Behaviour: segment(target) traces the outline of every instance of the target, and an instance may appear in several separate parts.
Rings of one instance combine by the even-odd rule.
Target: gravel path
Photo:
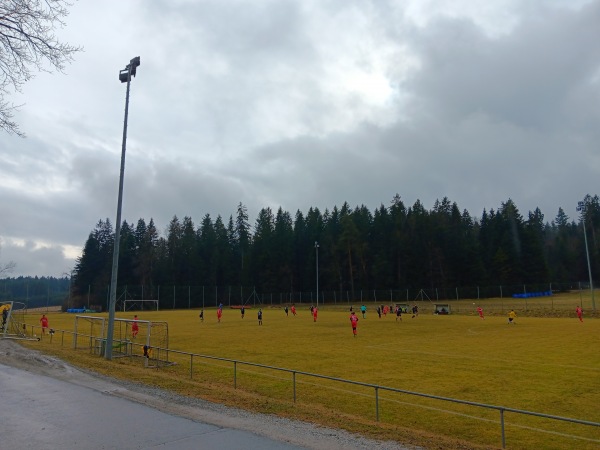
[[[8,339],[0,339],[0,363],[22,369],[35,374],[56,378],[147,405],[167,413],[188,418],[195,421],[252,432],[259,435],[311,449],[328,450],[340,449],[349,450],[400,450],[417,449],[413,447],[408,447],[392,441],[377,441],[361,437],[342,430],[331,429],[304,422],[286,419],[270,415],[252,413],[199,399],[181,396],[171,392],[136,383],[117,380],[94,373],[84,371],[69,365],[61,360],[21,346],[18,342]]]

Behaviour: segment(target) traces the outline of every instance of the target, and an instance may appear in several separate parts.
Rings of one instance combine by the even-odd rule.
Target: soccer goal
[[[148,367],[170,364],[168,351],[169,339],[167,322],[125,319],[114,318],[112,349],[113,357],[139,357],[144,358],[144,364]],[[108,324],[106,319],[102,317],[76,315],[73,348],[86,348],[98,355],[104,355],[105,351]]]
[[[26,304],[19,302],[10,301],[6,302],[0,302],[1,322],[1,337],[4,339],[40,340],[38,338],[33,336],[33,332],[30,334],[27,333],[27,328],[24,317],[26,309]]]
[[[127,311],[138,310],[152,310],[159,311],[159,300],[144,300],[124,299],[123,302],[123,312]]]

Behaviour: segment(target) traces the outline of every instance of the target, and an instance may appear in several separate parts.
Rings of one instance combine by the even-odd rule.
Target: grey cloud
[[[125,93],[125,86],[118,82],[117,73],[134,55],[143,58],[137,77],[132,81],[123,216],[130,223],[153,218],[159,230],[164,230],[172,216],[191,216],[197,225],[206,213],[228,219],[241,201],[254,217],[263,206],[305,211],[313,205],[322,210],[347,202],[352,206],[365,204],[372,210],[399,193],[408,206],[420,199],[427,208],[445,195],[475,216],[511,197],[523,213],[538,206],[550,221],[560,205],[573,218],[575,202],[593,191],[600,169],[598,152],[600,109],[599,21],[600,1],[577,7],[547,7],[541,2],[512,5],[513,25],[503,33],[489,33],[481,24],[460,13],[453,17],[438,15],[416,26],[408,16],[403,2],[166,2],[127,2],[123,14],[137,19],[131,27],[111,8],[121,3],[76,4],[67,29],[70,42],[83,44],[87,49],[68,70],[67,76],[41,74],[25,88],[26,109],[19,115],[30,138],[18,141],[0,135],[0,235],[29,242],[25,247],[3,245],[2,259],[16,260],[19,273],[59,275],[74,263],[61,257],[61,245],[81,246],[99,219],[115,220]],[[359,71],[382,71],[396,92],[384,105],[373,105],[361,94],[344,85],[343,76]],[[38,243],[46,242],[51,248],[40,249]]]

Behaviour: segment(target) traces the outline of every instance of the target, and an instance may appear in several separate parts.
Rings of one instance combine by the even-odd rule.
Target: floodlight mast
[[[117,214],[115,228],[114,248],[113,255],[111,279],[109,303],[109,312],[106,344],[104,356],[108,360],[112,360],[112,354],[115,314],[118,271],[119,248],[120,242],[122,200],[123,192],[126,146],[128,115],[129,99],[131,77],[136,75],[136,70],[140,63],[140,57],[138,56],[131,60],[124,70],[120,70],[119,79],[122,83],[127,82],[123,134],[118,197]]]
[[[316,259],[316,305],[318,309],[319,301],[319,271],[318,254],[319,246],[318,241],[315,241]]]
[[[577,212],[582,212],[582,222],[583,226],[584,238],[586,253],[589,279],[592,303],[592,310],[594,311],[596,310],[595,303],[594,290],[593,285],[591,268],[589,252],[588,248],[587,235],[585,225],[586,220],[587,216],[587,205],[581,200],[576,208]]]

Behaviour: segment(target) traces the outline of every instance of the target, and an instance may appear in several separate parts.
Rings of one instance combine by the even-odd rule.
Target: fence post
[[[293,371],[293,400],[295,404],[296,402],[296,373],[297,372]]]
[[[502,408],[500,408],[500,417],[501,429],[502,447],[503,449],[506,448],[505,445],[505,436],[504,417],[504,409]]]
[[[376,415],[376,421],[379,422],[379,407],[378,390],[378,386],[375,386],[375,397]]]
[[[234,361],[234,389],[238,388],[237,387],[237,361]]]
[[[190,379],[193,379],[193,354],[190,354]]]

